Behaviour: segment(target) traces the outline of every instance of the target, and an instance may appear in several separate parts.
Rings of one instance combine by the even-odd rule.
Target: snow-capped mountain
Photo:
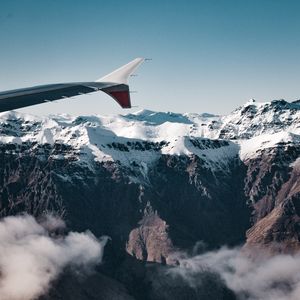
[[[225,117],[208,114],[181,114],[156,112],[144,110],[132,114],[112,116],[83,116],[73,117],[66,115],[60,115],[42,118],[11,112],[0,114],[0,143],[4,144],[11,143],[18,145],[26,143],[34,143],[36,147],[47,144],[63,144],[72,148],[77,160],[89,164],[93,161],[111,161],[118,162],[124,166],[137,165],[144,166],[158,159],[160,155],[194,155],[205,158],[205,162],[218,164],[238,155],[243,159],[254,156],[257,151],[284,143],[298,143],[300,131],[300,106],[296,103],[289,103],[283,100],[261,103],[251,100]],[[59,153],[51,156],[55,159],[68,158],[68,154]]]
[[[210,248],[225,245],[237,245],[246,242],[246,246],[263,246],[272,251],[297,251],[300,247],[300,184],[299,179],[300,167],[300,106],[298,102],[291,103],[281,100],[259,103],[252,100],[225,116],[190,113],[182,114],[158,112],[143,110],[132,114],[111,116],[78,116],[58,115],[46,117],[38,117],[12,112],[0,113],[0,212],[2,216],[19,213],[25,211],[38,216],[48,211],[63,216],[70,227],[79,230],[91,229],[96,235],[106,234],[112,237],[114,260],[120,251],[139,260],[174,264],[171,254],[181,249],[189,249],[200,239]]]

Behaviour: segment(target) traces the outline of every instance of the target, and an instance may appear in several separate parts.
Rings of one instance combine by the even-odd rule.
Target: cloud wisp
[[[22,216],[6,217],[0,221],[0,290],[1,300],[28,300],[35,299],[48,291],[51,282],[62,272],[65,267],[75,268],[80,270],[88,268],[101,262],[104,247],[107,241],[105,238],[100,241],[89,231],[83,233],[71,232],[64,236],[54,236],[51,232],[65,226],[62,220],[49,216],[39,223],[31,216],[27,215]]]
[[[179,277],[193,287],[197,286],[195,279],[199,278],[197,275],[208,271],[217,274],[226,285],[230,289],[234,292],[239,300],[298,300],[300,293],[300,255],[283,255],[267,256],[260,252],[256,252],[256,257],[250,256],[239,248],[229,249],[224,247],[218,250],[191,257],[179,258],[180,266],[169,269],[168,275]]]

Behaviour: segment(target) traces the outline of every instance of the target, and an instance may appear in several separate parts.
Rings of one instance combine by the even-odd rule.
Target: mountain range
[[[161,293],[163,288],[157,284],[162,273],[180,263],[178,254],[183,252],[195,255],[224,246],[234,247],[239,246],[245,250],[260,249],[273,255],[280,253],[296,253],[300,247],[300,176],[300,101],[291,102],[276,100],[269,102],[258,102],[252,99],[226,116],[208,114],[159,112],[144,110],[125,115],[105,116],[79,116],[59,115],[40,117],[14,112],[0,113],[0,217],[19,214],[25,212],[38,218],[49,213],[64,219],[69,230],[84,231],[88,229],[97,236],[108,235],[111,239],[105,247],[103,263],[86,279],[80,279],[66,271],[43,299],[236,299],[232,291],[219,284],[217,289],[214,277],[206,276],[203,285],[210,287],[196,292],[191,287],[168,281],[170,294]]]

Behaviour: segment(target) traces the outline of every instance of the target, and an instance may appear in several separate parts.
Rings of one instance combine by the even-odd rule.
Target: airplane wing
[[[128,82],[129,77],[144,60],[143,58],[136,58],[131,62],[109,74],[93,82],[80,82],[62,83],[43,85],[20,89],[0,92],[0,112],[2,112],[29,106],[76,96],[86,94],[97,91],[102,91],[111,96],[115,100],[117,101],[122,108],[131,108],[131,103]]]

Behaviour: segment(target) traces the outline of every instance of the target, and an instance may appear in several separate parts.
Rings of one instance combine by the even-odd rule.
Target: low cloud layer
[[[1,300],[31,300],[45,293],[49,288],[50,283],[60,274],[65,267],[75,268],[80,270],[88,268],[100,262],[101,262],[104,247],[106,242],[106,237],[99,242],[91,232],[87,231],[83,233],[71,232],[64,236],[57,236],[50,233],[64,227],[63,221],[52,216],[47,217],[39,223],[32,216],[24,215],[26,216],[6,217],[0,221],[0,290]]]
[[[239,249],[233,249],[223,248],[217,251],[204,253],[204,254],[188,258],[180,258],[180,266],[172,268],[168,271],[168,275],[172,277],[180,277],[192,287],[199,285],[197,274],[208,272],[212,272],[222,279],[228,288],[232,290],[240,300],[300,300],[300,256],[282,255],[277,255],[272,257],[263,255],[260,251],[255,251],[255,258],[249,256]]]

